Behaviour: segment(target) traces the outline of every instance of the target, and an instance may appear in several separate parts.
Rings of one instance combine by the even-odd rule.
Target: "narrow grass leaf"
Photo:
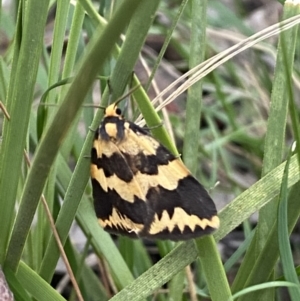
[[[174,301],[181,301],[182,299],[183,291],[185,284],[185,273],[184,269],[180,271],[171,279],[171,280],[168,284],[169,293],[168,294],[168,299]]]
[[[230,288],[226,276],[220,257],[217,250],[215,241],[212,236],[208,236],[195,241],[199,254],[199,258],[205,275],[210,294],[213,300],[220,301],[231,296]],[[183,159],[192,174],[196,175],[197,167],[197,154],[199,146],[199,132],[202,102],[202,81],[199,81],[189,88],[186,106],[185,127],[183,150]],[[190,7],[191,11],[192,23],[190,50],[190,55],[189,68],[192,69],[203,62],[205,58],[206,42],[206,27],[207,1],[197,0],[193,0]]]
[[[22,285],[19,281],[16,276],[10,269],[6,269],[5,272],[6,279],[9,284],[9,287],[13,293],[14,297],[14,300],[27,301],[32,301],[32,299],[26,291]],[[8,300],[3,300],[6,301],[10,301]],[[0,296],[1,298],[1,293]]]
[[[19,2],[20,6],[18,15],[17,28],[14,41],[14,51],[13,62],[11,68],[7,98],[5,105],[11,117],[9,121],[4,119],[0,157],[0,207],[6,210],[0,210],[0,224],[1,228],[0,239],[0,262],[3,263],[6,253],[9,238],[14,217],[15,204],[18,184],[28,127],[34,88],[43,42],[44,28],[48,11],[49,0],[41,0],[36,3],[30,2],[26,3],[26,8],[22,6],[23,1]],[[11,161],[11,154],[14,154],[14,159]]]
[[[204,272],[211,299],[217,301],[221,301],[227,299],[231,296],[231,292],[230,288],[222,262],[213,236],[207,236],[209,237],[198,238],[195,242],[199,255],[200,262]]]
[[[245,253],[249,246],[254,236],[255,232],[255,230],[253,230],[240,245],[238,248],[230,257],[224,264],[224,268],[226,272],[229,272],[233,265],[237,263],[239,259],[241,259],[243,254]]]
[[[280,256],[282,264],[284,275],[286,280],[297,285],[296,289],[290,286],[289,291],[292,301],[300,300],[300,285],[297,274],[295,270],[293,261],[293,257],[291,249],[289,237],[288,220],[288,200],[287,202],[288,194],[288,190],[287,185],[290,160],[290,154],[287,159],[286,166],[284,172],[281,186],[281,190],[279,198],[278,215],[278,237]]]
[[[43,301],[65,301],[66,299],[64,298],[53,288],[35,272],[31,269],[23,262],[21,260],[16,276],[19,282],[21,283],[22,287],[26,289],[36,300]]]
[[[253,292],[257,291],[262,290],[279,287],[285,287],[292,288],[297,287],[297,285],[293,283],[282,281],[271,281],[273,282],[269,282],[248,287],[239,292],[234,294],[228,301],[232,301],[240,297]]]
[[[279,253],[278,231],[277,220],[275,220],[265,245],[265,250],[260,254],[256,260],[255,265],[248,265],[250,266],[243,265],[243,269],[239,269],[238,273],[232,286],[232,291],[235,292],[245,287],[252,286],[264,282],[264,280],[269,278],[274,268],[278,261]],[[289,232],[290,234],[298,220],[300,215],[299,199],[300,183],[299,180],[291,189],[289,194],[288,213],[288,224]],[[262,294],[258,292],[253,292],[252,294],[248,294],[240,298],[240,301],[248,301],[255,300]]]
[[[190,259],[191,255],[195,259],[197,256],[197,252],[194,246],[192,240],[184,244],[180,244],[177,248],[174,249],[160,261],[152,267],[112,298],[111,297],[111,301],[135,301],[140,300],[148,296],[167,282],[176,274],[192,261]]]
[[[56,226],[62,242],[64,244],[68,236],[69,230],[77,211],[77,221],[81,226],[87,237],[91,236],[92,238],[91,242],[97,254],[104,257],[110,265],[111,262],[112,264],[111,268],[114,274],[119,287],[124,287],[131,282],[133,278],[128,268],[111,238],[104,230],[100,228],[90,201],[84,198],[79,204],[84,189],[87,183],[89,168],[88,160],[82,154],[81,161],[76,167],[69,185],[68,187],[68,181],[71,177],[72,173],[69,167],[62,157],[60,155],[59,158],[58,165],[60,168],[58,172],[58,179],[62,186],[67,190],[65,200],[57,218]],[[48,281],[50,281],[53,275],[60,254],[54,238],[52,236],[48,243],[48,244],[39,273],[42,277]],[[82,178],[86,178],[86,182],[82,181]],[[78,167],[81,172],[77,171]]]
[[[98,221],[95,216],[94,209],[90,201],[86,200],[81,202],[78,211],[77,216],[77,220],[82,229],[87,236],[92,236],[91,243],[93,246],[95,253],[100,257],[104,257],[108,264],[112,273],[117,286],[120,289],[125,287],[133,281],[133,277],[131,273],[119,252],[115,244],[108,233],[103,230],[99,225]]]
[[[187,0],[183,0],[178,10],[176,15],[172,21],[172,23],[166,34],[163,44],[155,62],[148,80],[147,81],[146,85],[144,87],[145,91],[148,91],[150,87],[152,81],[154,77],[164,55],[171,40],[173,34],[180,18],[185,8],[188,1]]]

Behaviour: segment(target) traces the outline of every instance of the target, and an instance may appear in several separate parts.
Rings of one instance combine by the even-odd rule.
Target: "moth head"
[[[112,104],[105,108],[105,116],[103,117],[118,117],[121,119],[123,119],[122,111],[121,109],[117,107],[118,103],[119,103],[125,98],[130,95],[136,90],[140,87],[140,84],[131,89],[128,93],[117,100]]]
[[[114,103],[110,105],[105,109],[105,117],[122,117],[122,112],[120,108],[118,108],[116,103]]]

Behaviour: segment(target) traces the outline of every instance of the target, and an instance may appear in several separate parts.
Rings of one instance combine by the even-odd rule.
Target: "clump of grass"
[[[299,3],[288,0],[284,6],[283,21],[255,34],[242,18],[246,11],[242,5],[234,13],[217,1],[184,1],[178,6],[170,2],[128,0],[120,3],[100,2],[98,12],[90,1],[83,0],[75,4],[64,1],[53,2],[41,1],[37,3],[12,1],[15,18],[5,10],[1,10],[2,29],[9,42],[0,58],[0,96],[2,103],[2,136],[0,154],[0,263],[16,300],[64,300],[62,293],[50,285],[59,257],[63,256],[74,291],[70,296],[74,299],[76,293],[78,300],[141,300],[150,297],[160,300],[192,300],[208,298],[212,300],[280,300],[281,292],[274,288],[287,286],[291,300],[299,300],[299,286],[290,249],[286,244],[300,214],[298,203],[299,187],[298,148],[293,156],[289,154],[291,141],[296,140],[299,145],[298,109],[297,105],[299,62],[296,56],[299,16]],[[139,111],[155,136],[175,154],[183,152],[183,160],[193,173],[207,187],[220,208],[221,228],[212,236],[175,245],[170,242],[157,242],[149,247],[141,241],[119,237],[115,240],[99,227],[93,210],[89,178],[89,154],[94,130],[99,124],[103,114],[83,106],[100,101],[92,96],[93,85],[97,80],[103,106],[121,96],[128,86],[140,86],[139,75],[132,73],[149,33],[166,38],[160,55],[149,57],[156,70],[174,74],[174,65],[181,75],[151,102],[143,86],[133,91],[128,113],[136,116]],[[230,258],[225,258],[217,251],[216,243],[238,226],[246,238]],[[86,237],[84,251],[80,252],[68,235],[74,219]],[[100,276],[96,275],[85,259],[91,248],[99,259]],[[55,8],[49,48],[44,42],[44,30],[52,25],[46,22],[49,12]],[[161,77],[150,70],[146,87],[157,86],[159,91]],[[173,62],[164,55],[166,49],[173,49],[181,60]],[[179,151],[165,127],[158,127],[162,121],[174,130]],[[258,210],[259,216],[255,230],[248,218]],[[175,100],[187,90],[186,102]],[[174,114],[164,108],[172,102]],[[230,199],[227,205],[220,205],[223,198]],[[281,259],[282,273],[278,271],[278,259]],[[272,36],[280,37],[275,42],[267,39]],[[62,82],[62,87],[48,88]],[[151,252],[153,245],[156,251],[155,256]],[[51,224],[52,218],[58,235]],[[28,163],[24,152],[29,154]],[[187,266],[195,261],[191,269]],[[223,265],[221,259],[228,261]]]

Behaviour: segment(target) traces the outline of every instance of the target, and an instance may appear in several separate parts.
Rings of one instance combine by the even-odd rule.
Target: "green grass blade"
[[[71,177],[71,171],[65,160],[59,155],[57,159],[58,169],[58,179],[63,188],[66,190],[66,197],[56,220],[56,227],[61,239],[62,244],[64,244],[67,238],[70,229],[78,208],[82,195],[88,181],[83,181],[83,179],[88,177],[89,168],[87,159],[81,161],[77,164],[72,178],[68,187],[69,180]],[[60,255],[57,244],[52,234],[47,245],[43,259],[40,268],[39,273],[46,281],[50,281],[52,277],[58,260]],[[77,170],[80,169],[80,172]]]
[[[51,55],[50,60],[50,64],[48,82],[48,86],[55,84],[59,79],[61,64],[61,59],[63,51],[63,47],[65,38],[65,34],[67,23],[70,3],[62,1],[57,3],[56,15],[53,36],[53,41]],[[57,90],[51,90],[48,94],[48,103],[57,103]],[[53,113],[57,110],[50,107],[49,108]]]
[[[137,12],[129,26],[126,36],[126,40],[122,46],[119,56],[111,76],[111,96],[112,100],[115,100],[123,94],[126,86],[131,81],[132,73],[133,69],[138,58],[138,56],[144,43],[147,33],[153,21],[154,16],[158,6],[159,2],[158,0],[153,1],[145,2],[138,8]]]
[[[185,164],[194,176],[197,170],[197,157],[195,154],[199,147],[199,132],[202,101],[202,81],[199,81],[188,89],[188,96],[186,104],[185,125],[185,129],[183,149],[183,160]],[[206,27],[207,1],[201,1],[193,0],[191,3],[192,24],[189,68],[191,69],[204,61],[205,57],[206,33]]]
[[[91,242],[97,255],[101,258],[103,256],[109,265],[117,286],[120,289],[127,286],[133,281],[133,277],[130,272],[128,268],[120,254],[115,244],[108,233],[103,230],[99,225],[99,224],[95,216],[93,205],[88,201],[84,202],[81,202],[78,211],[78,216],[77,220],[84,232],[88,235],[92,237]]]
[[[0,210],[0,224],[1,228],[0,239],[0,263],[4,261],[14,215],[15,203],[19,178],[25,145],[33,95],[34,87],[36,79],[40,56],[42,50],[44,30],[48,9],[49,0],[41,0],[34,4],[31,0],[19,13],[16,36],[15,34],[14,56],[9,83],[7,99],[5,103],[8,111],[11,117],[10,121],[5,121],[3,128],[3,137],[0,155],[0,207],[6,210]],[[14,160],[11,159],[11,154],[14,154]]]
[[[248,248],[254,236],[255,232],[255,230],[253,230],[240,245],[238,248],[224,264],[224,268],[226,272],[229,272],[233,265],[237,263],[238,261],[246,251]]]
[[[135,91],[133,95],[145,120],[148,127],[153,129],[150,129],[154,137],[164,144],[174,155],[179,155],[177,149],[165,128],[166,127],[158,127],[162,123],[160,118],[158,114],[154,109],[152,104],[149,98],[144,89],[140,88]],[[140,84],[134,77],[134,85]]]
[[[264,280],[269,278],[278,260],[279,254],[279,246],[277,228],[277,220],[275,220],[265,245],[265,250],[263,250],[256,260],[255,265],[243,265],[243,269],[240,268],[231,289],[235,292],[237,292],[239,287],[244,287],[252,286],[264,282]],[[290,234],[299,218],[300,214],[299,199],[300,183],[298,181],[292,188],[289,196],[288,219],[288,224],[289,232]],[[244,296],[245,300],[256,300],[261,293],[255,293]],[[242,296],[241,301],[244,300]]]
[[[289,154],[284,172],[279,200],[278,213],[278,237],[280,256],[285,279],[290,282],[295,284],[297,288],[291,287],[289,289],[290,296],[292,301],[300,300],[300,284],[294,266],[292,253],[290,244],[288,224],[288,200],[287,202],[288,194],[287,184],[289,168],[290,160],[290,156]]]
[[[22,287],[26,289],[36,300],[43,301],[65,301],[65,299],[53,288],[35,272],[31,269],[23,262],[21,261],[19,265],[18,271],[16,275],[18,280],[22,285]]]
[[[231,296],[230,288],[226,276],[220,257],[217,250],[215,242],[212,236],[211,236],[196,240],[196,244],[199,254],[200,261],[207,280],[207,285],[212,299],[216,301],[225,299]],[[197,161],[197,157],[195,154],[199,147],[199,132],[202,101],[202,81],[200,81],[189,88],[186,107],[185,128],[183,151],[183,159],[186,165],[193,174],[196,174],[198,164]],[[190,55],[189,68],[191,69],[203,62],[205,58],[206,32],[206,27],[207,1],[197,0],[193,0],[191,4],[192,27],[191,36]]]
[[[231,297],[230,287],[228,283],[225,271],[223,267],[219,252],[218,251],[215,240],[212,236],[201,238],[195,241],[198,251],[200,261],[204,272],[211,299],[215,301],[220,300],[220,301],[225,300]]]
[[[76,6],[74,11],[73,16],[72,22],[70,30],[70,34],[67,47],[64,67],[62,73],[62,78],[67,78],[72,77],[73,70],[76,58],[83,51],[82,47],[80,43],[80,39],[82,35],[82,27],[85,15],[84,10],[80,2],[76,2]],[[78,127],[77,129],[78,122],[74,122],[74,124],[70,130],[65,141],[64,142],[62,147],[60,151],[66,159],[69,154],[72,148],[78,139],[77,140],[78,132],[77,134]],[[67,87],[63,87],[59,95],[59,99],[63,99],[63,98],[67,91]],[[77,119],[81,118],[79,114]],[[89,95],[85,98],[90,98]]]
[[[149,91],[150,86],[153,79],[156,73],[165,53],[170,43],[173,34],[180,18],[185,8],[188,1],[187,0],[183,0],[174,19],[173,18],[172,24],[168,30],[163,44],[155,62],[148,80],[145,86],[145,91]]]
[[[8,80],[10,72],[9,68],[8,67],[4,61],[3,58],[0,57],[0,97],[3,103],[4,102],[5,104],[5,101],[4,100],[6,99],[8,84]]]
[[[31,297],[29,295],[24,288],[17,278],[15,274],[9,269],[7,269],[5,270],[5,274],[8,284],[9,282],[9,287],[13,293],[14,297],[15,300],[30,301],[32,301]]]
[[[169,293],[168,294],[168,298],[169,300],[180,301],[182,300],[183,291],[185,283],[185,271],[184,269],[180,271],[171,279],[171,280],[168,284]]]
[[[231,301],[235,300],[240,297],[241,297],[253,292],[258,292],[261,290],[269,289],[271,288],[282,287],[293,288],[298,287],[293,283],[282,281],[271,281],[273,282],[269,282],[248,287],[237,293],[232,296],[233,297],[228,300]],[[254,300],[256,299],[251,299]]]
[[[197,251],[194,247],[193,241],[188,242],[180,245],[174,249],[160,261],[149,269],[143,274],[112,298],[111,297],[111,301],[135,301],[140,300],[148,296],[153,292],[159,288],[168,281],[181,270],[191,262],[190,258],[191,256],[195,259],[197,255]]]
[[[83,199],[80,204],[82,193],[87,183],[86,181],[82,181],[82,178],[88,178],[89,166],[87,159],[82,156],[81,162],[78,163],[73,174],[71,181],[67,188],[68,180],[71,176],[71,172],[68,166],[61,156],[59,159],[58,164],[61,169],[58,173],[59,181],[64,188],[67,189],[65,201],[60,211],[56,222],[56,226],[62,242],[64,244],[68,236],[69,231],[75,215],[77,211],[77,221],[81,226],[87,237],[93,237],[91,242],[97,254],[102,257],[103,256],[111,266],[111,269],[120,288],[124,287],[134,279],[115,245],[110,237],[99,225],[92,207],[89,200]],[[41,267],[39,273],[46,281],[50,281],[53,275],[60,254],[55,240],[52,235],[48,243]]]

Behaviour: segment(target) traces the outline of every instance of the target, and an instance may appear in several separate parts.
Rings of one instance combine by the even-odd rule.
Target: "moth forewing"
[[[205,189],[190,173],[183,163],[172,154],[146,131],[134,123],[124,120],[119,109],[113,103],[105,110],[105,115],[99,128],[96,132],[91,155],[91,173],[95,211],[101,226],[107,231],[132,237],[142,237],[156,239],[186,240],[210,233],[220,226],[215,205]]]

